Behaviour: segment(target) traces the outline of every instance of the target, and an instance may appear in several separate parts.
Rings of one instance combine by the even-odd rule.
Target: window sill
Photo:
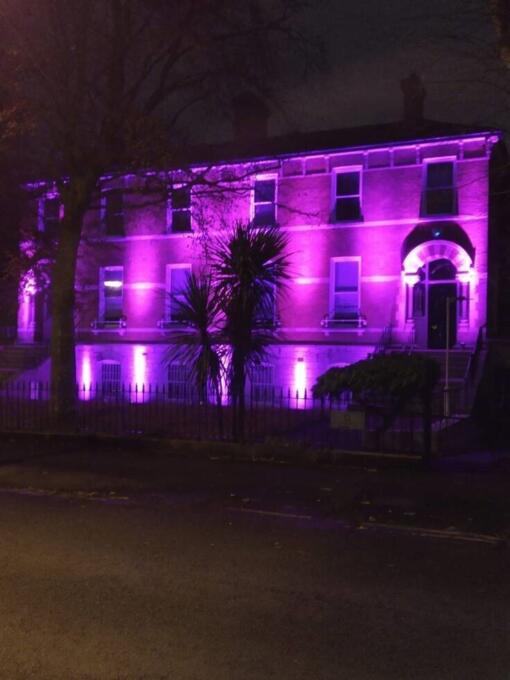
[[[282,325],[280,319],[276,319],[272,320],[272,319],[265,320],[259,319],[257,322],[257,329],[274,330],[278,330]]]
[[[254,229],[274,229],[279,227],[279,223],[276,221],[268,223],[255,223],[255,221],[251,221],[251,227]]]
[[[330,223],[334,225],[338,225],[363,224],[364,220],[362,216],[358,218],[352,219],[337,219],[334,215],[330,221]]]
[[[428,213],[424,211],[420,213],[420,217],[424,219],[442,219],[455,217],[459,217],[459,211],[455,210],[451,212],[435,213]]]
[[[118,320],[96,320],[91,323],[91,327],[93,331],[119,331],[123,332],[125,330],[127,325],[125,316]]]
[[[195,232],[192,228],[184,230],[172,230],[171,228],[167,228],[166,232],[164,233],[168,236],[187,236],[191,235]]]
[[[365,328],[367,325],[367,320],[361,313],[358,317],[354,318],[336,318],[326,315],[321,321],[321,325],[323,328],[330,329],[339,328],[354,329]]]
[[[161,319],[157,324],[158,329],[162,331],[183,330],[192,330],[190,326],[186,322],[178,321],[167,320]]]

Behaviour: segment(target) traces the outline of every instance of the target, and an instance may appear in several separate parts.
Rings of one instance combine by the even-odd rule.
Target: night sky
[[[424,115],[429,118],[474,124],[489,124],[505,128],[510,111],[510,103],[504,101],[501,92],[487,84],[485,55],[494,45],[495,34],[491,23],[485,12],[485,0],[323,0],[319,0],[314,8],[308,11],[307,23],[323,39],[328,54],[329,68],[305,83],[295,84],[286,90],[284,97],[287,120],[273,118],[273,133],[294,129],[324,129],[376,123],[400,119],[402,102],[399,81],[413,69],[422,75],[428,93]]]

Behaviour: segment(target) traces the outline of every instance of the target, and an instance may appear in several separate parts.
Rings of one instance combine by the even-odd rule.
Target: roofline
[[[256,156],[242,156],[229,159],[218,159],[211,163],[199,162],[200,161],[188,163],[188,167],[197,167],[225,165],[244,163],[265,161],[277,158],[287,159],[297,157],[304,157],[331,154],[336,152],[365,151],[373,148],[384,147],[392,148],[398,146],[404,146],[425,144],[432,144],[440,142],[454,141],[460,138],[472,138],[497,136],[499,142],[503,137],[503,133],[499,130],[487,130],[485,131],[470,132],[451,135],[444,135],[433,137],[414,137],[407,140],[380,142],[369,144],[353,146],[345,146],[329,147],[314,150],[277,153],[268,155]]]
[[[145,169],[141,171],[142,175],[165,173],[182,170],[186,168],[198,168],[223,166],[239,164],[255,163],[277,159],[284,159],[315,156],[349,152],[359,152],[381,147],[392,148],[400,146],[408,146],[453,141],[463,138],[478,138],[496,136],[499,143],[503,138],[503,131],[494,129],[430,137],[413,137],[408,140],[392,141],[353,146],[342,146],[328,147],[321,149],[311,149],[307,151],[296,151],[257,156],[243,156],[226,159],[218,159],[211,162],[199,161],[158,169]],[[125,171],[113,170],[102,175],[101,180],[117,177],[136,175],[136,171],[131,170]],[[22,185],[31,190],[56,182],[56,180],[39,180],[27,182]]]

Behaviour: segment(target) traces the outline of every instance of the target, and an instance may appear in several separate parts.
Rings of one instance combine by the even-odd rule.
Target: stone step
[[[449,376],[450,380],[461,380],[465,379],[469,365],[470,359],[472,352],[469,350],[451,350],[449,353],[448,364],[449,362]],[[445,377],[446,363],[446,350],[419,350],[414,352],[419,355],[436,360],[440,366],[440,380],[443,381]]]

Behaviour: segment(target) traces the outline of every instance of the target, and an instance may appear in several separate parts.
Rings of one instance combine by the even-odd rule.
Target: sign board
[[[361,430],[365,430],[365,412],[360,410],[333,410],[331,413],[331,419],[330,424],[332,428],[338,429]]]

